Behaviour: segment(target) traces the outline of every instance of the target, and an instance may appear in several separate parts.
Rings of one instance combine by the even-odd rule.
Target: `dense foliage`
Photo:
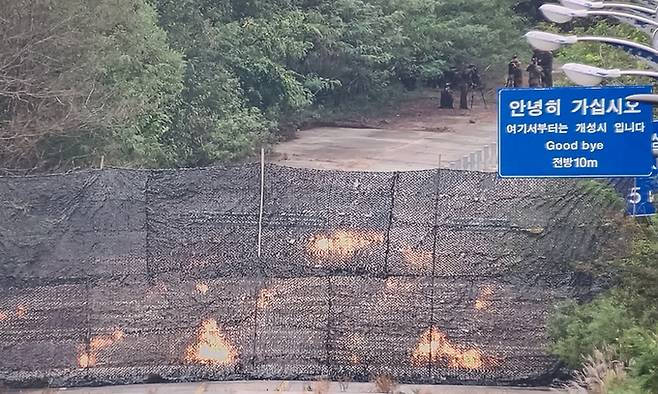
[[[612,272],[618,273],[618,286],[591,302],[583,305],[570,304],[563,306],[554,317],[551,324],[551,333],[555,341],[553,350],[569,367],[576,368],[581,367],[585,356],[594,354],[598,349],[609,353],[611,357],[624,363],[629,369],[628,377],[618,382],[605,392],[616,393],[651,393],[658,392],[658,302],[658,229],[655,224],[636,224],[629,226],[628,230],[633,231],[636,237],[629,257],[604,264],[598,270],[606,275]]]
[[[15,0],[0,3],[0,162],[0,168],[51,168],[71,165],[102,155],[138,164],[156,162],[167,150],[160,140],[170,124],[170,112],[182,87],[180,79],[183,71],[182,57],[169,49],[165,32],[157,26],[157,15],[152,7],[143,2],[131,0],[93,1],[83,0],[49,1]]]
[[[412,89],[440,78],[450,66],[462,67],[471,62],[501,80],[508,55],[520,48],[524,19],[513,11],[520,4],[516,0],[229,0],[225,1],[197,0],[16,0],[0,4],[0,100],[1,122],[0,167],[15,169],[54,170],[87,165],[105,155],[106,163],[117,165],[158,166],[194,166],[243,157],[276,133],[282,120],[312,107],[331,107],[348,101],[365,102],[379,99],[401,89]]]

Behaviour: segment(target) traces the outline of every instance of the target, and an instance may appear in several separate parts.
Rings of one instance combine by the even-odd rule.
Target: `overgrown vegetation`
[[[49,1],[17,0],[0,2],[0,168],[25,168],[44,169],[75,165],[105,155],[110,159],[131,162],[137,165],[156,162],[166,155],[167,148],[161,138],[168,130],[171,115],[182,87],[183,63],[181,55],[169,49],[165,32],[157,26],[158,19],[154,9],[146,3],[132,0],[93,1],[82,0]]]
[[[0,169],[40,171],[58,170],[95,163],[104,155],[106,164],[140,166],[194,166],[241,158],[278,133],[281,123],[304,110],[330,108],[349,102],[372,102],[396,92],[437,82],[451,65],[460,67],[473,62],[495,79],[502,79],[508,56],[523,45],[524,18],[515,9],[528,13],[532,2],[512,0],[238,0],[223,1],[197,0],[15,0],[0,3],[0,139]]]
[[[627,376],[627,372],[623,363],[614,359],[614,355],[610,352],[595,349],[593,355],[587,356],[581,370],[576,373],[575,378],[566,386],[568,394],[580,394],[584,393],[591,394],[601,394],[610,393],[624,389],[624,385],[629,386],[625,383]]]
[[[627,366],[629,373],[613,385],[614,389],[601,392],[620,393],[651,393],[658,392],[658,302],[658,227],[653,224],[638,224],[629,228],[636,232],[636,239],[629,257],[600,266],[602,272],[619,272],[619,286],[590,303],[582,305],[570,304],[565,306],[555,315],[551,325],[551,334],[555,341],[553,351],[572,368],[580,368],[587,357],[596,356],[597,349],[606,349],[611,358]]]

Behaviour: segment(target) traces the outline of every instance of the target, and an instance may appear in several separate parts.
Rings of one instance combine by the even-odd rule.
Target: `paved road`
[[[141,385],[88,388],[52,390],[23,390],[11,391],[7,393],[16,394],[20,393],[31,394],[52,394],[62,392],[73,394],[198,394],[260,394],[268,392],[277,392],[283,394],[353,394],[382,392],[374,384],[362,383],[351,383],[341,388],[340,384],[334,383],[324,389],[316,383],[300,382],[266,381],[253,381],[251,382],[229,382]],[[547,389],[502,388],[471,386],[439,386],[417,385],[406,385],[396,388],[396,392],[403,394],[530,394],[561,393],[561,391],[554,391]]]
[[[493,110],[474,112],[436,109],[432,114],[423,113],[416,117],[406,116],[400,119],[394,119],[389,123],[377,128],[351,128],[323,127],[298,132],[296,139],[277,145],[275,163],[294,167],[343,170],[383,171],[431,169],[438,167],[440,155],[442,167],[455,167],[454,163],[473,153],[484,152],[485,147],[489,146],[488,150],[494,151],[497,135],[496,115]],[[490,156],[489,163],[472,169],[495,171],[495,158]]]

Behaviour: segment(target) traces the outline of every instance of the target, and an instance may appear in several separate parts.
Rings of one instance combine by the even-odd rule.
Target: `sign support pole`
[[[635,217],[637,213],[637,205],[635,202],[633,205],[633,216]],[[634,191],[637,192],[637,178],[633,178],[634,180]]]

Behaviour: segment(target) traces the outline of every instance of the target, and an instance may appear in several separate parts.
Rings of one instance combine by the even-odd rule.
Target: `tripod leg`
[[[485,96],[484,91],[485,90],[480,90],[480,91],[482,98],[485,109],[488,109]]]

